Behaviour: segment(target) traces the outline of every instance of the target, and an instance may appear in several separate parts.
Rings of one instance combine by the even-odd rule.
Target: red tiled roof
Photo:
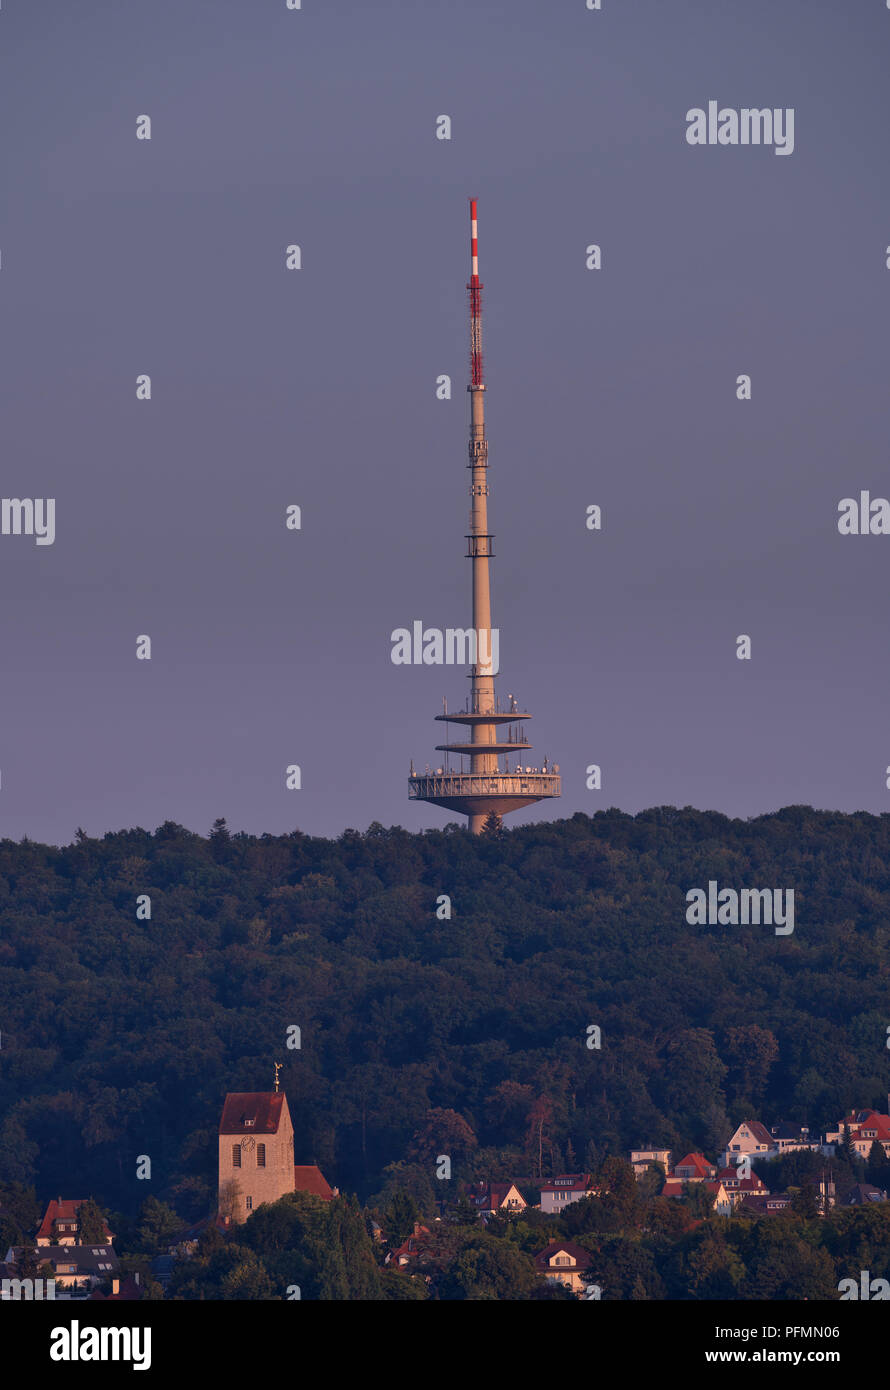
[[[570,1266],[554,1266],[549,1263],[550,1258],[560,1253],[569,1255],[579,1270],[585,1271],[591,1262],[591,1255],[586,1249],[570,1241],[554,1241],[545,1246],[535,1257],[534,1263],[539,1270],[556,1270],[569,1271]]]
[[[423,1237],[430,1237],[430,1228],[415,1222],[414,1230],[399,1247],[393,1250],[388,1258],[388,1262],[398,1261],[400,1257],[417,1256],[424,1251],[431,1242]]]
[[[747,1127],[754,1138],[760,1143],[764,1143],[770,1148],[774,1147],[774,1138],[760,1121],[753,1120],[743,1120],[742,1124]]]
[[[328,1201],[335,1195],[317,1165],[294,1166],[294,1190],[316,1196]]]
[[[685,1182],[681,1179],[670,1178],[666,1180],[660,1195],[671,1198],[682,1197],[684,1193]],[[719,1192],[722,1182],[718,1180],[705,1180],[702,1185],[716,1196]]]
[[[702,1154],[690,1153],[674,1165],[674,1174],[681,1168],[691,1167],[695,1173],[704,1177],[716,1166],[708,1162],[708,1161]]]
[[[864,1129],[876,1129],[878,1140],[882,1142],[890,1142],[890,1116],[870,1109],[857,1112],[852,1112],[843,1119],[838,1127],[839,1132],[849,1127],[852,1139],[861,1138],[860,1131]]]
[[[765,1215],[772,1215],[777,1211],[786,1208],[790,1203],[790,1198],[785,1194],[752,1194],[744,1197],[739,1209],[742,1214],[749,1213]]]
[[[862,1129],[875,1129],[877,1133],[877,1139],[886,1142],[890,1141],[890,1117],[875,1111],[870,1111],[858,1127]]]
[[[230,1093],[226,1095],[218,1134],[276,1133],[280,1123],[284,1099],[284,1092]]]
[[[37,1239],[53,1237],[55,1233],[53,1227],[55,1221],[75,1222],[79,1208],[86,1199],[60,1199],[50,1199],[37,1234]],[[112,1238],[110,1230],[105,1224],[106,1238],[110,1242]]]
[[[515,1183],[511,1182],[489,1183],[468,1184],[465,1194],[472,1205],[485,1212],[496,1212],[500,1209],[511,1189],[515,1188],[521,1197],[519,1190]]]
[[[750,1178],[739,1179],[737,1168],[727,1167],[719,1170],[717,1179],[733,1190],[754,1192],[763,1190],[763,1182],[752,1169]]]
[[[568,1191],[587,1190],[592,1176],[588,1173],[575,1173],[573,1174],[561,1174],[554,1178],[549,1180],[541,1185],[541,1191],[556,1192]]]

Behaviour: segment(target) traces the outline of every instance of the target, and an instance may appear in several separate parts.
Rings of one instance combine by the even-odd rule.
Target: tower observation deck
[[[546,798],[558,797],[562,789],[558,766],[531,767],[523,763],[522,754],[530,748],[521,725],[531,714],[520,710],[512,694],[505,708],[495,693],[491,618],[489,562],[493,555],[492,536],[488,529],[488,449],[484,413],[485,387],[483,376],[481,333],[482,321],[481,286],[478,271],[477,202],[471,199],[471,279],[468,288],[470,316],[470,423],[469,460],[471,501],[467,556],[471,560],[473,624],[476,635],[476,663],[469,668],[471,689],[462,711],[448,712],[447,706],[437,720],[467,730],[467,738],[451,743],[448,728],[445,742],[435,748],[445,754],[442,766],[417,775],[412,761],[409,782],[409,799],[425,801],[468,815],[470,832],[480,833],[492,812],[499,822],[504,814]],[[458,769],[450,767],[451,754],[461,759]]]

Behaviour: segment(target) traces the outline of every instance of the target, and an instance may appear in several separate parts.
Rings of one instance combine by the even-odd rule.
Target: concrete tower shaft
[[[469,440],[470,508],[467,556],[471,559],[473,628],[476,636],[476,661],[470,669],[471,693],[465,711],[437,716],[438,720],[469,727],[469,741],[437,745],[437,750],[469,758],[469,771],[453,771],[446,765],[422,776],[415,774],[412,762],[408,796],[467,814],[471,831],[479,834],[492,812],[499,821],[503,814],[542,799],[561,795],[558,769],[521,767],[510,768],[508,758],[531,746],[520,731],[520,723],[531,715],[520,711],[511,695],[509,708],[501,709],[495,693],[494,646],[492,639],[490,572],[493,538],[488,528],[488,446],[485,422],[485,392],[482,352],[482,286],[478,272],[477,202],[470,200],[471,233],[471,277],[468,288],[470,318],[470,435]],[[508,725],[506,739],[499,738],[499,728]]]

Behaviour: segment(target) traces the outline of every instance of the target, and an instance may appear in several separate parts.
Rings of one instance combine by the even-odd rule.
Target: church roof
[[[277,1132],[280,1124],[285,1097],[283,1092],[257,1092],[253,1093],[227,1093],[219,1128],[219,1134],[271,1134]]]
[[[325,1200],[331,1200],[334,1194],[332,1190],[317,1165],[294,1165],[294,1190],[323,1198]]]

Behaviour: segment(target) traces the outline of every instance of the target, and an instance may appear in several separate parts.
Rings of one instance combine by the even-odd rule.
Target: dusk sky
[[[791,803],[890,812],[887,603],[890,536],[840,536],[837,503],[848,496],[888,497],[890,11],[882,0],[677,0],[608,0],[594,13],[580,0],[355,0],[174,0],[7,0],[0,12],[0,331],[4,498],[56,498],[55,544],[0,535],[0,639],[3,653],[0,836],[56,841],[172,819],[204,834],[219,815],[235,830],[332,834],[376,820],[421,830],[459,817],[406,799],[409,762],[437,764],[441,700],[463,704],[465,670],[392,665],[390,633],[399,626],[470,626],[466,446],[468,196],[478,197],[490,464],[494,621],[500,631],[500,687],[531,712],[532,763],[559,762],[564,796],[510,816],[509,825],[617,806],[692,805],[750,817]],[[795,109],[795,148],[688,145],[686,111],[708,105]],[[303,790],[285,790],[285,768],[300,764]],[[603,507],[603,531],[586,530],[588,505]],[[287,504],[302,507],[302,530],[285,529]],[[452,376],[452,400],[436,400],[436,377]],[[285,269],[287,245],[300,244],[302,270]],[[737,635],[752,637],[752,660],[736,660]],[[751,375],[752,400],[736,400],[738,375]],[[584,786],[591,763],[602,766],[602,791]],[[152,376],[152,401],[135,398],[141,373]],[[152,660],[135,659],[140,634],[152,637]],[[602,270],[585,268],[591,243],[602,246]],[[151,116],[151,141],[136,140],[138,116]],[[435,138],[440,114],[452,118],[451,141]]]

